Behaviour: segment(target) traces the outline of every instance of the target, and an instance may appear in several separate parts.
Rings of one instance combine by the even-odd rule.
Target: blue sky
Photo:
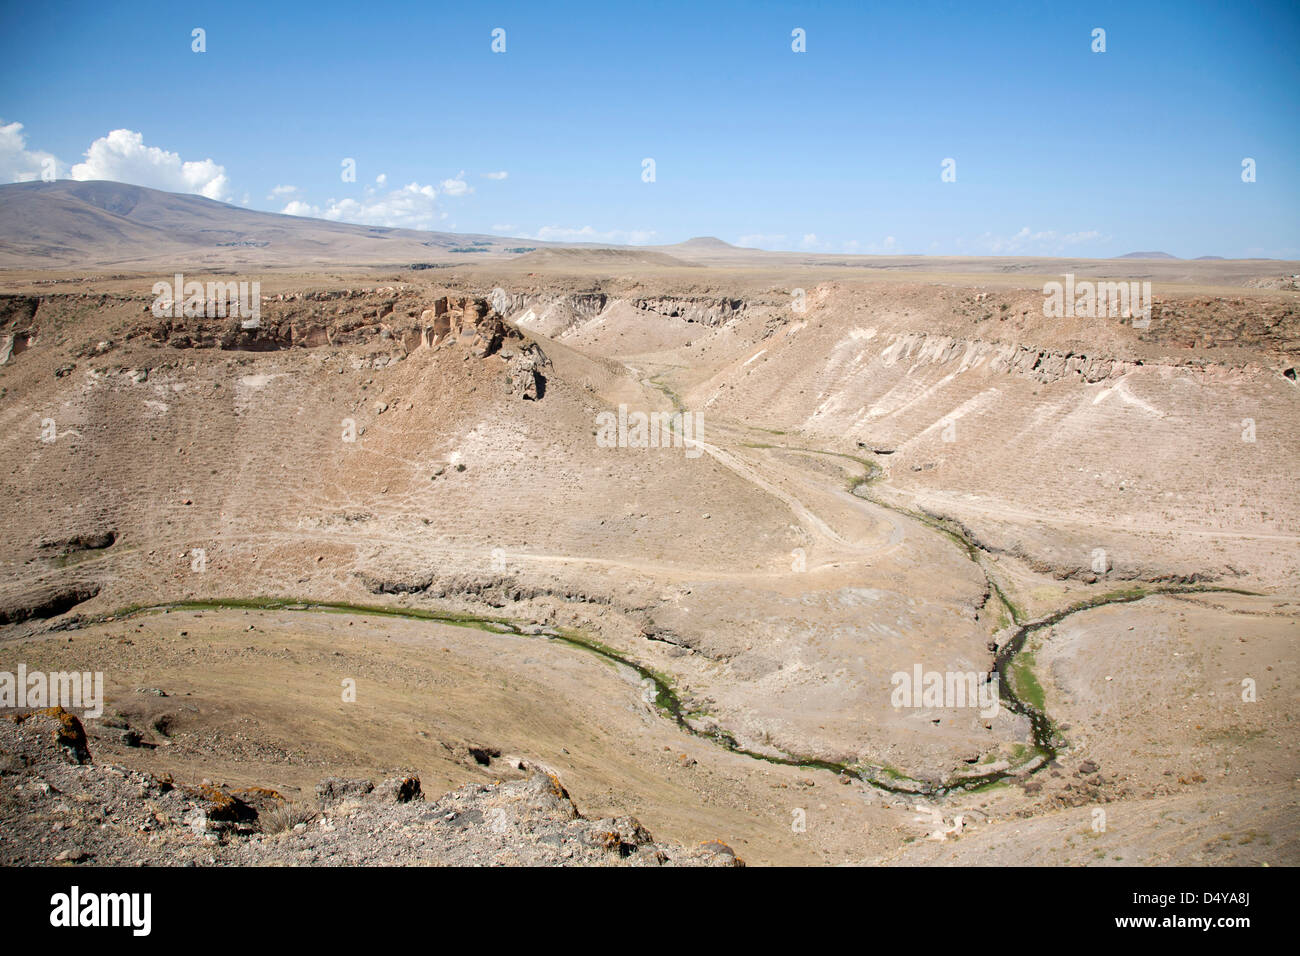
[[[24,6],[0,38],[0,178],[32,178],[50,157],[60,178],[111,178],[208,195],[251,207],[381,224],[564,240],[671,243],[702,234],[766,248],[828,252],[1111,256],[1141,249],[1196,255],[1300,257],[1300,3],[1130,3],[1115,3],[473,3],[113,3]],[[342,159],[356,159],[356,183],[340,180]],[[1256,160],[1256,182],[1242,183],[1242,159]],[[206,53],[191,51],[194,27],[206,30]],[[795,27],[806,30],[806,53],[790,49]],[[491,30],[505,29],[506,52],[493,53]],[[955,159],[956,182],[940,181],[945,158]],[[1106,52],[1091,52],[1096,27],[1106,30]],[[655,160],[655,182],[642,181],[643,159]]]

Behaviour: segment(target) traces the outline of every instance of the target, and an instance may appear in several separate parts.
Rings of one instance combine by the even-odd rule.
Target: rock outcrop
[[[507,379],[507,391],[515,397],[525,400],[539,400],[544,396],[546,384],[546,374],[551,370],[551,363],[540,347],[535,343],[530,343],[508,356]]]
[[[264,298],[256,324],[240,319],[201,316],[154,316],[130,330],[129,338],[146,337],[170,347],[254,351],[331,346],[366,346],[390,353],[379,362],[397,361],[418,350],[448,346],[462,348],[480,360],[501,352],[508,362],[506,378],[507,392],[523,400],[541,400],[551,363],[539,345],[503,319],[501,309],[513,309],[514,299],[498,290],[490,300],[479,296],[442,295],[421,309],[418,291],[382,288],[282,294]]]
[[[315,804],[293,804],[274,790],[258,787],[236,789],[206,781],[193,785],[176,784],[171,778],[92,762],[80,720],[58,707],[0,720],[0,865],[47,865],[57,862],[108,865],[430,865],[743,866],[727,845],[714,842],[687,847],[657,842],[634,817],[587,819],[554,775],[540,772],[509,782],[471,783],[432,802],[425,800],[418,777],[408,773],[389,777],[377,785],[365,780],[322,780]]]
[[[745,300],[737,298],[708,298],[657,297],[632,299],[631,304],[637,309],[669,317],[680,318],[689,323],[696,323],[709,327],[716,327],[721,325],[745,308]]]

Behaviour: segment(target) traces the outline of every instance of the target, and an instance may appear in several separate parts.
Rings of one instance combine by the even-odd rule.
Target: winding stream
[[[991,596],[1001,603],[1015,630],[995,652],[989,675],[999,675],[999,704],[1030,721],[1035,754],[1027,761],[983,774],[959,774],[935,785],[893,775],[889,768],[844,765],[815,758],[788,755],[774,756],[744,748],[726,731],[700,732],[684,719],[674,696],[671,712],[681,727],[698,736],[707,736],[732,751],[772,763],[812,769],[829,770],[889,792],[939,797],[956,790],[970,791],[1014,777],[1024,777],[1050,764],[1067,744],[1049,715],[1022,698],[1024,687],[1017,692],[1015,662],[1033,633],[1053,626],[1075,614],[1113,604],[1129,603],[1160,594],[1211,593],[1256,594],[1242,589],[1204,585],[1139,586],[1090,598],[1031,621],[1023,621],[1023,613],[1010,599],[983,560],[983,551],[959,526],[943,519],[888,503],[868,493],[871,484],[883,476],[883,471],[875,461],[841,452],[770,444],[751,444],[747,447],[798,453],[835,456],[858,463],[865,473],[850,483],[848,491],[865,501],[913,520],[950,539],[983,573]],[[664,394],[679,413],[685,409],[678,395],[655,375],[644,381]],[[662,694],[671,696],[671,689],[654,676]],[[628,660],[623,663],[644,670]]]
[[[1049,716],[1017,697],[1011,681],[1006,680],[1007,670],[1032,633],[1055,624],[1076,613],[1111,604],[1128,603],[1158,594],[1209,592],[1251,594],[1238,589],[1188,585],[1102,595],[1021,625],[996,655],[994,669],[1000,673],[1001,705],[1030,719],[1037,755],[1031,763],[982,774],[958,776],[934,785],[895,776],[885,768],[853,766],[811,757],[765,753],[743,747],[725,730],[703,730],[691,723],[669,678],[581,632],[566,628],[540,629],[503,618],[427,610],[267,597],[244,599],[210,599],[132,606],[107,615],[80,619],[81,626],[170,611],[245,610],[333,613],[420,620],[558,642],[589,652],[632,670],[655,688],[655,707],[686,733],[709,740],[730,751],[768,763],[813,770],[825,770],[853,779],[890,793],[940,797],[954,790],[973,790],[1015,776],[1023,776],[1047,765],[1064,745]]]
[[[864,468],[864,475],[853,480],[847,489],[857,497],[919,523],[950,539],[984,573],[990,598],[997,596],[1015,630],[996,651],[988,676],[999,675],[999,704],[1029,720],[1035,753],[1028,761],[984,773],[957,774],[939,783],[919,781],[882,766],[848,765],[813,757],[784,753],[766,753],[744,747],[727,730],[698,727],[686,712],[670,678],[574,628],[544,628],[499,617],[384,606],[270,597],[193,600],[126,607],[112,614],[79,618],[79,626],[169,611],[247,610],[333,613],[420,620],[559,642],[628,668],[653,685],[655,707],[686,733],[709,740],[731,752],[772,764],[832,772],[890,793],[938,798],[954,791],[970,791],[1014,777],[1024,777],[1048,765],[1066,745],[1049,715],[1020,696],[1026,689],[1016,687],[1016,661],[1031,635],[1081,612],[1113,604],[1129,603],[1160,594],[1207,593],[1254,594],[1240,589],[1202,585],[1144,586],[1097,596],[1028,622],[986,566],[981,549],[959,527],[943,519],[887,503],[871,495],[868,487],[884,473],[874,461],[839,452],[765,444],[748,446],[804,454],[830,455],[851,460]],[[681,403],[669,387],[650,378],[648,382],[665,393],[680,411]]]

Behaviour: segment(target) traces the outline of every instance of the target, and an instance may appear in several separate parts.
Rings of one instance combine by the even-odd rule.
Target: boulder
[[[323,807],[328,807],[349,800],[357,801],[363,799],[375,789],[372,781],[361,779],[326,778],[319,783],[316,788],[316,793],[319,804]]]
[[[370,799],[386,803],[406,803],[423,799],[420,780],[416,775],[398,775],[386,779],[376,787],[369,796]]]

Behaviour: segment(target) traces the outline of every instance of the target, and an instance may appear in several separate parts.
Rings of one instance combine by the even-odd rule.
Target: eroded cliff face
[[[614,306],[629,309],[650,319],[672,319],[714,330],[743,314],[750,304],[745,297],[708,294],[645,296],[622,290],[561,293],[545,292],[511,292],[497,287],[489,299],[497,312],[551,337],[557,337],[607,314]]]
[[[711,328],[720,326],[746,307],[745,299],[724,297],[662,297],[630,299],[630,305],[639,310],[673,318],[679,318],[688,323],[697,323]]]
[[[431,299],[410,290],[380,288],[280,294],[263,299],[255,323],[241,316],[152,316],[132,328],[127,337],[145,336],[173,348],[212,348],[226,350],[261,351],[328,346],[367,346],[388,352],[393,360],[423,349],[434,349],[444,346],[462,348],[478,359],[500,353],[509,360],[508,389],[522,399],[541,399],[550,363],[541,347],[503,319],[486,298],[469,295],[444,295]]]
[[[880,351],[879,360],[886,368],[901,363],[924,365],[952,366],[962,372],[982,367],[991,372],[1028,377],[1047,384],[1068,377],[1091,383],[1123,376],[1143,362],[1018,344],[1007,344],[978,340],[964,340],[948,336],[907,333],[895,335]]]
[[[486,300],[469,297],[442,297],[435,300],[432,307],[421,312],[418,326],[404,330],[404,343],[410,348],[435,346],[447,343],[453,343],[463,346],[480,358],[497,352],[508,334],[520,338],[516,331],[507,327]],[[410,336],[418,329],[419,341],[415,342]]]
[[[37,337],[35,317],[41,303],[40,296],[0,296],[0,365],[6,364],[14,356],[26,350]]]
[[[842,314],[833,284],[814,293],[816,308],[804,316],[774,306],[768,295],[731,296],[696,289],[682,294],[638,295],[631,287],[563,292],[542,289],[432,295],[426,290],[399,286],[290,292],[261,296],[255,322],[239,314],[235,301],[221,301],[212,314],[155,316],[153,304],[129,296],[13,295],[0,297],[0,364],[8,364],[80,310],[120,306],[142,309],[146,316],[124,329],[124,338],[145,337],[168,347],[252,351],[329,346],[364,347],[395,361],[422,348],[460,347],[479,359],[510,349],[511,383],[523,398],[541,398],[548,359],[527,333],[564,339],[586,326],[618,315],[619,328],[636,327],[638,317],[711,331],[725,326],[751,332],[779,350],[812,320],[846,327],[851,341],[829,343],[820,364],[834,369],[846,348],[855,353],[854,368],[868,358],[884,369],[900,366],[963,373],[975,370],[1027,378],[1044,385],[1067,379],[1091,384],[1121,379],[1140,367],[1206,367],[1225,364],[1212,354],[1247,351],[1277,359],[1269,364],[1293,380],[1300,347],[1300,313],[1292,303],[1220,298],[1165,298],[1155,301],[1151,326],[1127,346],[1104,333],[1093,342],[1068,340],[1033,316],[1042,302],[1024,293],[951,293],[938,322],[916,314],[909,318],[870,316],[871,325]],[[112,348],[112,340],[88,345],[83,354],[99,354]]]
[[[262,297],[258,314],[251,319],[247,314],[237,315],[233,303],[222,301],[202,315],[152,315],[131,329],[131,337],[146,335],[159,342],[178,348],[211,348],[257,350],[367,344],[376,341],[399,343],[408,351],[454,339],[462,344],[471,345],[483,355],[493,353],[511,332],[485,299],[471,296],[441,296],[430,300],[411,290],[382,288],[291,293]]]

